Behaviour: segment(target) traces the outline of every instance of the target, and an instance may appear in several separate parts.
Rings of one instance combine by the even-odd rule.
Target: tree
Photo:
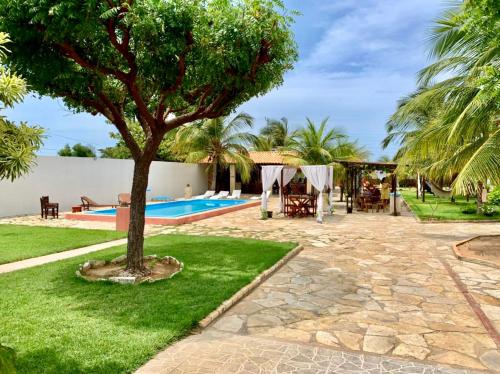
[[[275,148],[273,144],[273,140],[268,136],[262,135],[257,135],[259,136],[255,136],[253,141],[252,148],[255,151],[259,151],[263,152],[267,151],[271,151],[275,150]]]
[[[229,120],[223,117],[202,121],[183,128],[178,131],[173,150],[187,162],[199,162],[205,160],[209,163],[208,173],[211,173],[211,189],[216,191],[216,180],[218,169],[228,168],[229,163],[234,163],[236,168],[239,172],[243,181],[249,181],[251,169],[253,165],[248,153],[246,146],[253,143],[255,136],[242,130],[246,128],[251,128],[253,124],[253,118],[249,115],[245,113],[241,113]]]
[[[58,151],[58,155],[64,157],[91,157],[95,158],[96,156],[95,152],[93,148],[94,147],[82,145],[81,143],[77,143],[71,147],[67,144],[61,149]]]
[[[289,126],[287,118],[284,117],[279,120],[272,119],[266,118],[266,125],[260,130],[260,135],[268,138],[271,142],[273,149],[285,148],[289,146],[293,143],[294,139],[297,135],[297,131],[292,131]]]
[[[19,69],[35,92],[53,97],[62,97],[67,106],[75,110],[103,115],[116,127],[130,151],[135,164],[133,177],[127,252],[127,271],[131,274],[143,274],[146,270],[143,264],[144,217],[149,170],[158,148],[166,133],[185,124],[208,118],[216,118],[229,113],[244,102],[255,96],[263,94],[282,83],[284,73],[291,68],[298,57],[290,26],[292,19],[280,0],[243,0],[235,2],[224,0],[108,0],[104,1],[84,0],[80,1],[68,0],[0,0],[0,29],[15,35],[15,49],[8,61]],[[137,120],[144,132],[145,142],[142,148],[130,133],[126,118]]]
[[[24,123],[18,125],[8,120],[4,116],[0,116],[0,180],[5,179],[13,180],[28,172],[34,163],[36,157],[35,153],[40,147],[42,143],[43,130],[38,127],[31,127]],[[4,107],[12,107],[17,103],[21,101],[26,93],[26,83],[24,79],[3,65],[0,65],[0,101]],[[0,32],[0,63],[3,64],[9,52],[6,45],[11,42],[8,34]]]
[[[110,137],[118,142],[112,147],[107,147],[103,149],[99,149],[102,158],[125,159],[132,159],[131,153],[120,134],[115,132],[111,132]],[[174,154],[171,148],[176,135],[176,130],[172,130],[167,133],[160,144],[156,153],[155,160],[166,161],[183,161],[181,158]],[[130,133],[140,146],[143,147],[145,142],[144,133],[139,123],[135,121],[127,121]]]
[[[433,30],[431,37],[431,55],[437,61],[420,71],[417,91],[403,100],[387,124],[389,134],[383,145],[393,141],[401,140],[401,147],[396,157],[403,168],[422,173],[440,183],[451,184],[455,193],[470,194],[488,180],[495,184],[500,184],[500,124],[499,120],[500,76],[499,68],[500,60],[499,24],[500,8],[495,0],[469,0],[446,11]]]
[[[328,118],[325,118],[318,126],[308,118],[306,118],[307,122],[305,128],[299,129],[291,144],[287,147],[291,152],[286,156],[290,162],[300,165],[322,165],[331,163],[334,158],[334,152],[338,146],[344,146],[347,136],[339,130],[335,128],[327,129]]]

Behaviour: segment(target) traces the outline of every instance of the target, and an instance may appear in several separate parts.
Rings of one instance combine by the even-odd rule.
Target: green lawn
[[[4,224],[0,226],[0,264],[49,254],[77,248],[108,241],[125,237],[124,233],[114,231],[98,230],[93,230],[70,228],[58,228]]]
[[[424,203],[419,199],[416,198],[416,193],[415,189],[403,189],[401,192],[410,209],[422,220],[489,220],[500,219],[500,215],[496,214],[495,216],[491,217],[476,213],[470,214],[462,213],[466,208],[475,206],[475,201],[472,197],[468,203],[463,196],[456,197],[456,202],[452,203],[449,198],[436,198],[433,194],[426,193],[425,198],[426,202]],[[435,207],[435,213],[432,212]]]
[[[153,356],[157,351],[188,333],[202,319],[237,291],[295,247],[293,243],[282,243],[228,238],[174,235],[149,237],[145,242],[145,254],[171,255],[184,262],[185,269],[173,278],[151,284],[133,285],[121,285],[102,282],[90,283],[74,276],[77,265],[88,259],[111,259],[126,252],[124,245],[79,257],[37,267],[0,275],[0,343],[14,348],[17,352],[17,364],[19,373],[123,373],[132,371]]]

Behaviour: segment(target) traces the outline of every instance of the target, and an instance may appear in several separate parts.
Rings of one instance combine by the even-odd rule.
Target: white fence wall
[[[70,210],[71,206],[80,204],[80,196],[85,195],[99,203],[116,203],[118,193],[125,192],[130,192],[133,172],[133,160],[101,159],[52,156],[54,157],[38,157],[36,166],[32,169],[31,173],[12,182],[8,181],[0,181],[0,217],[4,217],[36,213],[40,211],[40,196],[49,195],[51,201],[59,202],[61,211]],[[150,169],[148,199],[155,196],[164,195],[174,197],[181,197],[184,193],[184,188],[189,182],[193,189],[193,194],[202,194],[207,188],[207,178],[203,165],[168,162],[160,162],[154,161]]]

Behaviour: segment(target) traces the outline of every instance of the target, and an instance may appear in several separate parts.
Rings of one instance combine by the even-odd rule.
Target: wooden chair
[[[41,208],[41,217],[47,219],[48,219],[49,211],[50,211],[53,218],[58,218],[59,208],[59,203],[50,203],[49,200],[49,196],[43,196],[40,198]]]
[[[131,194],[129,193],[120,193],[118,196],[118,202],[121,207],[125,207],[130,206],[131,202]]]

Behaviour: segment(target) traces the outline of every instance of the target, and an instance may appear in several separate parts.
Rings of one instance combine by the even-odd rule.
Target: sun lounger
[[[254,196],[249,199],[251,200],[261,200],[262,196],[260,195],[258,196]],[[270,190],[269,189],[266,193],[266,198],[269,199],[271,195],[272,191]]]
[[[234,190],[232,194],[228,196],[227,195],[227,199],[240,199],[241,195],[241,190]]]
[[[81,196],[82,206],[83,210],[90,210],[90,208],[94,208],[111,207],[113,208],[117,206],[117,204],[99,204],[97,203],[93,200],[86,196]]]
[[[225,198],[229,195],[229,191],[220,191],[218,194],[211,197],[209,198],[212,200],[216,200],[220,199]]]
[[[194,196],[193,199],[207,199],[215,195],[215,191],[213,190],[208,190],[202,195]]]

